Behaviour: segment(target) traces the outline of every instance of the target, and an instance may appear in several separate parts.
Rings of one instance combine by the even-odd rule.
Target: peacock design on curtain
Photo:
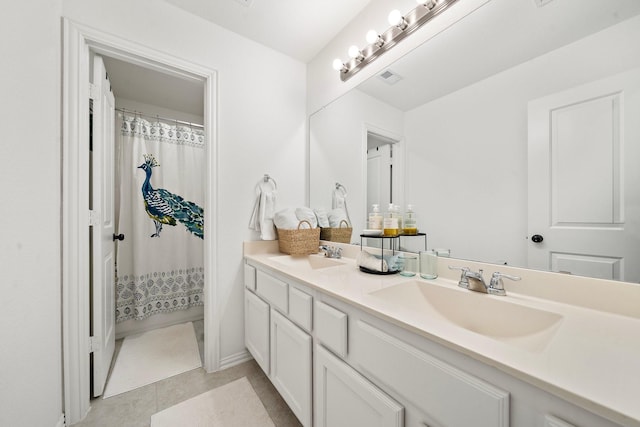
[[[189,231],[199,238],[203,239],[203,209],[195,203],[185,200],[180,196],[172,193],[164,189],[154,189],[151,184],[152,168],[161,166],[152,154],[144,154],[145,161],[138,168],[142,169],[146,174],[146,178],[142,186],[142,193],[144,201],[144,207],[149,217],[153,220],[155,227],[155,233],[150,237],[159,237],[162,230],[163,224],[168,225],[175,226],[179,220]]]

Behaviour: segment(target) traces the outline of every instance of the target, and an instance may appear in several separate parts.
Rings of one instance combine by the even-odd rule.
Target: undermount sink
[[[315,270],[333,267],[341,266],[345,263],[335,258],[329,258],[322,255],[303,255],[299,256],[289,255],[282,255],[280,256],[271,257],[270,260],[289,267],[309,269]]]
[[[559,314],[510,302],[507,297],[498,297],[462,289],[442,286],[418,281],[410,281],[373,292],[371,294],[395,305],[428,316],[436,315],[445,320],[467,330],[532,351],[542,351],[554,335],[563,317]]]

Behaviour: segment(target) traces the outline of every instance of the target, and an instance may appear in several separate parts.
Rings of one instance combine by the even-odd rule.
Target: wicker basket
[[[308,220],[301,220],[298,225],[298,229],[289,230],[287,229],[277,229],[279,246],[280,252],[292,255],[305,255],[317,253],[319,251],[320,229],[312,227]],[[310,228],[299,228],[303,223],[307,223]]]
[[[341,220],[339,228],[321,228],[320,238],[323,240],[336,242],[341,243],[350,243],[352,233],[352,229],[345,220]],[[343,228],[343,224],[345,225]]]

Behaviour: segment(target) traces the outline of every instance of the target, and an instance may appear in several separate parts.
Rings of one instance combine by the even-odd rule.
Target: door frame
[[[63,18],[62,123],[62,206],[61,257],[62,285],[62,313],[63,391],[66,422],[71,425],[83,419],[90,407],[89,320],[89,178],[89,148],[88,144],[89,116],[83,112],[89,112],[89,73],[91,52],[101,54],[185,79],[204,82],[205,182],[204,208],[205,212],[204,262],[204,318],[205,334],[204,367],[210,373],[220,368],[220,319],[215,285],[218,281],[217,265],[218,247],[216,214],[218,205],[218,192],[217,103],[217,75],[216,71],[137,44]]]

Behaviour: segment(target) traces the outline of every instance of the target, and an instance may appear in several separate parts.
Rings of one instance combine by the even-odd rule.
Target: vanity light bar
[[[390,49],[406,37],[415,31],[445,10],[458,0],[418,0],[419,5],[407,14],[403,16],[396,11],[392,11],[389,17],[389,21],[393,22],[391,27],[381,34],[376,37],[372,34],[373,30],[367,34],[369,45],[360,50],[357,46],[350,46],[349,51],[350,59],[345,63],[338,58],[333,61],[333,68],[339,71],[340,79],[344,82],[350,78],[378,57]]]

